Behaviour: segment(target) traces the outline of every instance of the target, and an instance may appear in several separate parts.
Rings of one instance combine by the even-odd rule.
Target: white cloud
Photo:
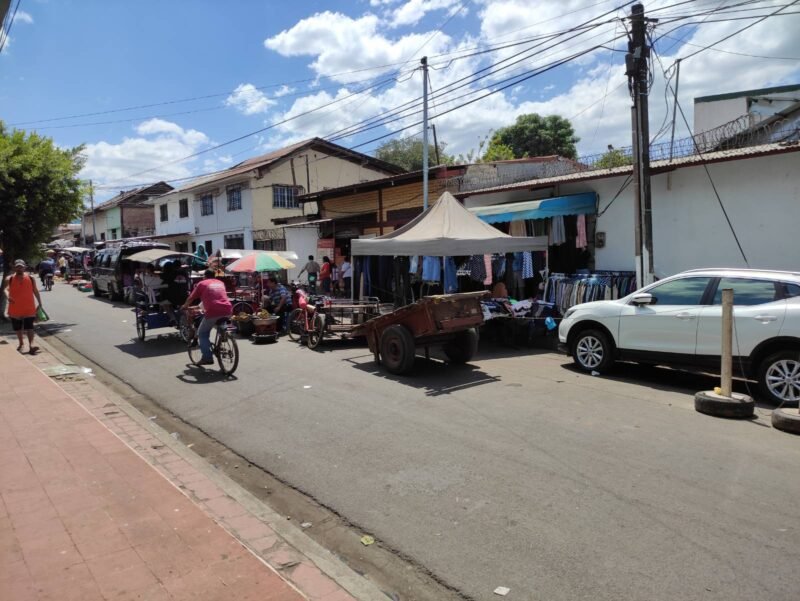
[[[405,61],[416,67],[417,53],[424,44],[427,53],[434,54],[444,51],[452,42],[446,34],[440,33],[431,40],[432,32],[412,33],[393,40],[379,30],[386,25],[375,15],[367,14],[355,19],[340,13],[326,12],[318,13],[300,21],[292,27],[264,40],[265,47],[287,57],[312,56],[316,59],[308,66],[319,76],[332,76],[335,81],[346,83],[364,79],[365,73],[352,71],[371,69],[370,74],[375,75],[395,70],[398,63]],[[375,68],[383,65],[396,65],[380,69]]]
[[[273,95],[274,98],[279,98],[287,95],[293,93],[296,89],[286,85],[282,85]]]
[[[225,102],[227,106],[232,106],[247,116],[267,112],[270,106],[274,105],[275,101],[269,98],[260,90],[256,88],[253,84],[245,83],[238,86]]]
[[[392,11],[391,18],[391,25],[394,27],[415,25],[429,12],[447,9],[458,6],[455,10],[460,10],[463,12],[462,8],[464,3],[459,0],[409,0],[408,2]]]
[[[87,162],[81,174],[82,178],[91,179],[100,184],[113,182],[122,186],[140,182],[181,178],[190,175],[193,162],[170,163],[196,152],[209,143],[208,137],[202,132],[192,129],[185,129],[174,123],[158,119],[151,119],[140,124],[134,129],[139,137],[126,137],[121,142],[116,144],[103,141],[87,145],[85,152]],[[153,171],[128,179],[129,175],[154,168]]]
[[[27,12],[18,10],[14,18],[14,23],[18,23],[33,24],[34,20],[32,16]]]

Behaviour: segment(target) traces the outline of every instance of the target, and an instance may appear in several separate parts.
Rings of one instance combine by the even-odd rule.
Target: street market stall
[[[443,260],[450,257],[485,256],[489,253],[503,254],[547,249],[547,237],[511,236],[482,221],[466,210],[450,193],[445,192],[432,207],[398,230],[376,238],[352,240],[352,256],[424,257],[435,268],[454,271],[454,266]],[[420,309],[399,308],[394,313],[371,320],[383,327],[370,326],[368,321],[364,326],[371,335],[369,341],[377,362],[383,358],[391,372],[404,373],[411,368],[416,347],[442,343],[459,360],[468,361],[474,352],[477,341],[476,327],[483,323],[483,312],[478,303],[487,294],[483,292],[474,298],[457,295],[447,295],[423,298],[417,305],[443,304],[449,306],[452,314],[445,327],[443,320],[426,308]],[[429,327],[409,327],[408,315],[423,314]],[[462,354],[454,350],[458,346],[468,346]],[[459,332],[470,330],[474,333],[466,335]],[[475,316],[473,303],[479,307]],[[355,288],[350,294],[355,297]]]

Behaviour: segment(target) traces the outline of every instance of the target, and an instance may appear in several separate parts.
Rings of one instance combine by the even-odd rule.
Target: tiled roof
[[[126,191],[122,191],[114,197],[106,201],[95,206],[94,211],[103,211],[111,209],[127,203],[142,204],[148,199],[146,197],[160,195],[174,189],[170,185],[162,181],[148,186],[141,187]],[[91,215],[92,210],[84,212]],[[143,196],[137,200],[136,196]]]

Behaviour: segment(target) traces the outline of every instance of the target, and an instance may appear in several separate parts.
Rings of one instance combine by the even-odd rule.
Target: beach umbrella
[[[268,252],[258,252],[246,256],[237,260],[226,267],[226,270],[235,273],[250,272],[277,271],[287,269],[294,268],[295,264],[279,255]]]

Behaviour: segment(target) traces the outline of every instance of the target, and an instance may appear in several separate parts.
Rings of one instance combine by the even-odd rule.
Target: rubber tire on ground
[[[758,368],[757,380],[758,380],[759,391],[764,400],[777,405],[781,405],[787,401],[776,396],[770,391],[766,383],[766,373],[770,366],[774,363],[781,360],[788,360],[798,361],[800,358],[800,351],[794,350],[786,350],[774,354],[768,357],[761,362]]]
[[[305,323],[303,316],[303,309],[297,308],[290,313],[288,318],[289,324],[287,331],[287,335],[290,340],[295,341],[299,340],[304,333]]]
[[[136,320],[136,328],[138,337],[140,341],[144,341],[146,336],[146,332],[147,326],[146,317],[137,311]]]
[[[479,337],[477,329],[473,328],[456,333],[451,341],[443,345],[442,349],[450,362],[456,364],[463,364],[469,362],[473,357],[477,351],[479,342]]]
[[[123,296],[120,292],[116,291],[116,289],[113,283],[109,283],[108,288],[108,296],[110,300],[119,302],[123,300]]]
[[[239,356],[238,347],[236,341],[232,336],[228,335],[222,343],[221,346],[214,349],[214,355],[216,356],[219,367],[222,373],[227,376],[232,375],[237,369],[239,361]],[[229,368],[223,365],[222,354],[222,350],[226,346],[228,346],[233,355],[233,365]]]
[[[772,414],[772,426],[777,429],[785,432],[800,435],[800,414],[797,409],[788,410],[784,408],[776,408]]]
[[[605,373],[610,369],[614,362],[614,349],[606,334],[602,331],[595,329],[587,329],[579,333],[575,338],[571,347],[571,352],[574,362],[578,368],[585,372],[592,372]],[[590,367],[585,365],[580,361],[577,349],[581,340],[589,337],[593,337],[601,343],[602,351],[602,357],[599,363],[595,366]]]
[[[99,290],[97,285],[97,281],[93,279],[91,282],[92,284],[92,292],[93,296],[97,297],[101,297],[101,293]]]
[[[316,312],[313,317],[310,331],[307,334],[307,345],[309,349],[316,349],[321,343],[324,338],[324,335],[326,327],[326,315],[322,313]]]
[[[381,362],[390,373],[401,375],[410,371],[413,366],[415,360],[416,348],[412,334],[405,326],[398,324],[388,326],[381,335],[380,344],[380,352]]]
[[[695,396],[695,407],[696,411],[708,415],[725,418],[736,419],[746,419],[752,417],[754,413],[755,402],[748,396],[734,393],[734,399],[730,399],[716,395],[712,392],[698,392]]]

